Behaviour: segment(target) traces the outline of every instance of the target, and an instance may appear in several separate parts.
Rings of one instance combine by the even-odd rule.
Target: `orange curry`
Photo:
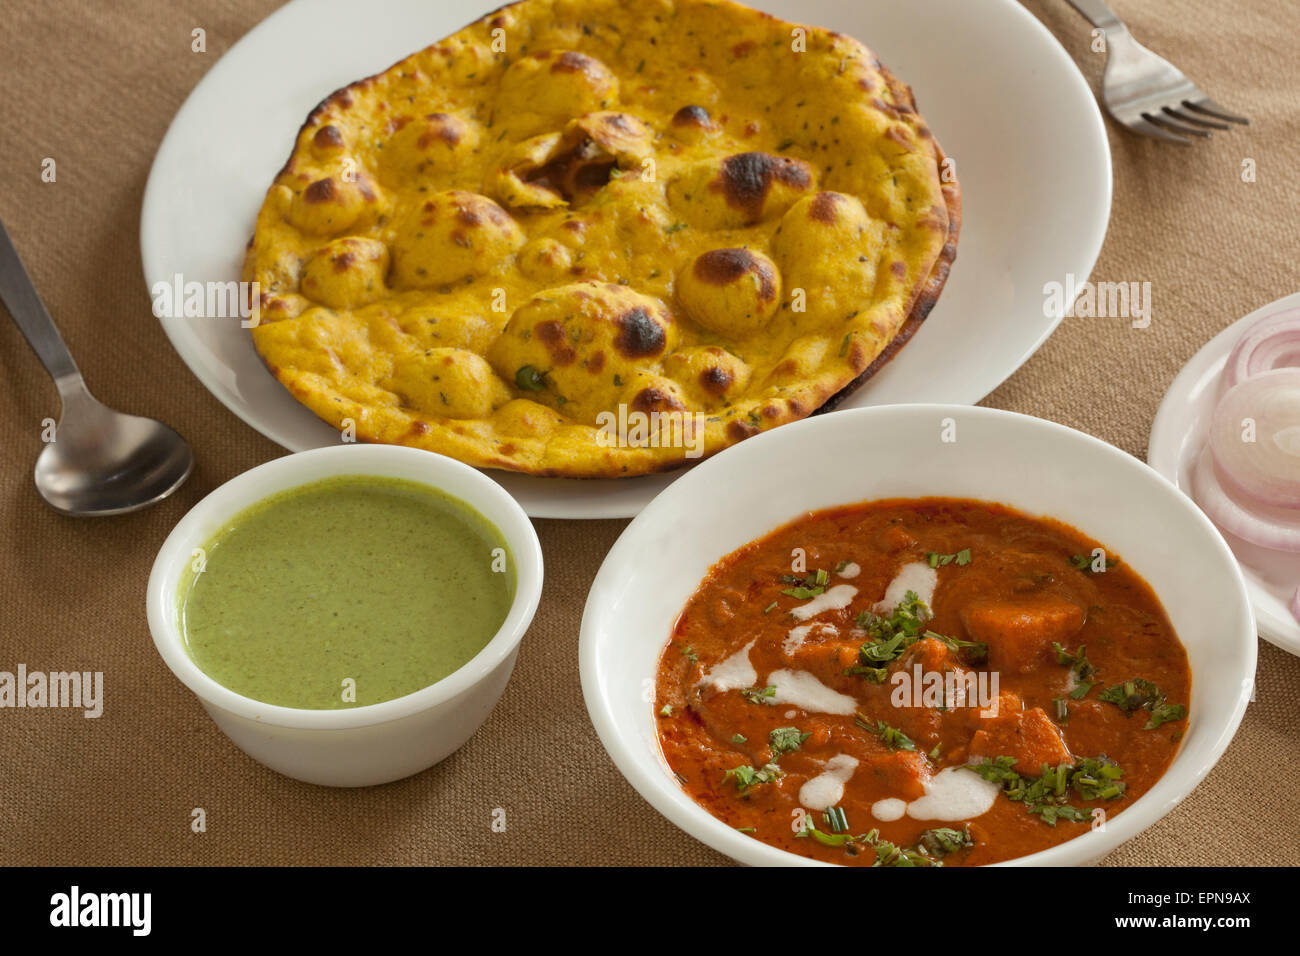
[[[727,556],[713,568],[683,610],[660,661],[655,704],[662,752],[688,793],[717,818],[767,844],[824,861],[858,865],[979,865],[1048,849],[1098,826],[1148,790],[1167,768],[1185,731],[1191,679],[1185,652],[1152,589],[1124,563],[1073,528],[994,504],[956,499],[884,500],[810,514]]]

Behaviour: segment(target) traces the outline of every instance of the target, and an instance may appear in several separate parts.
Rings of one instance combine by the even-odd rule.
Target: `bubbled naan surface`
[[[424,447],[476,465],[540,474],[594,477],[642,474],[682,463],[682,447],[611,447],[598,432],[605,411],[702,413],[705,454],[828,405],[863,381],[908,338],[938,297],[956,249],[959,189],[908,91],[861,43],[839,34],[792,25],[733,3],[698,0],[524,0],[331,96],[310,115],[261,209],[243,277],[261,284],[261,321],[251,334],[267,365],[293,396],[325,420],[366,440]]]

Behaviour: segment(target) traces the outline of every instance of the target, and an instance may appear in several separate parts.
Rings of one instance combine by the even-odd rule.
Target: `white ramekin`
[[[526,514],[502,487],[475,469],[440,455],[400,446],[346,444],[289,455],[263,464],[220,486],[191,509],[168,536],[156,558],[147,587],[147,618],[156,647],[169,668],[195,695],[223,732],[248,755],[276,771],[310,783],[344,787],[375,785],[406,777],[439,762],[463,744],[483,722],[506,688],[521,640],[538,606],[544,574],[540,543]],[[346,710],[311,710],[272,705],[243,696],[218,683],[197,666],[185,648],[179,624],[179,588],[195,549],[204,546],[237,512],[280,491],[338,475],[369,475],[424,483],[470,505],[501,532],[513,556],[516,582],[513,604],[497,634],[474,658],[443,680],[401,698]]]

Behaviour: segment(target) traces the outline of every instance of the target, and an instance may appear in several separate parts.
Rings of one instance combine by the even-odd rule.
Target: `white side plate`
[[[1155,418],[1149,440],[1148,463],[1191,497],[1191,471],[1205,443],[1206,434],[1219,392],[1220,377],[1228,356],[1248,325],[1276,312],[1300,306],[1300,293],[1282,298],[1248,315],[1221,332],[1192,357],[1169,387]],[[1300,555],[1291,556],[1256,546],[1226,532],[1222,533],[1242,567],[1261,636],[1290,653],[1300,655],[1300,625],[1287,606],[1300,580]]]

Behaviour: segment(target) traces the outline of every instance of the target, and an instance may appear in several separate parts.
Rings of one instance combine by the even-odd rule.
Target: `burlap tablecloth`
[[[99,3],[21,0],[7,3],[1,40],[0,211],[94,392],[108,404],[167,420],[194,444],[198,470],[175,498],[137,515],[95,521],[60,517],[41,504],[31,484],[41,420],[58,414],[57,394],[13,324],[0,319],[0,420],[6,432],[0,475],[0,669],[103,670],[107,704],[98,721],[71,711],[0,710],[0,864],[717,864],[725,860],[660,818],[623,780],[598,742],[584,709],[576,670],[581,597],[624,522],[536,522],[548,563],[545,594],[506,695],[477,736],[443,764],[404,782],[355,792],[303,785],[262,768],[230,744],[157,656],[142,607],[147,574],[162,538],[189,507],[223,481],[283,452],[225,411],[180,362],[151,313],[138,250],[139,204],[154,151],[182,99],[222,52],[277,5],[273,0]],[[1110,231],[1093,279],[1152,282],[1155,319],[1147,330],[1133,330],[1126,319],[1069,319],[1025,367],[987,399],[987,404],[1051,419],[1092,433],[1144,459],[1148,430],[1165,387],[1202,342],[1246,312],[1297,289],[1300,78],[1295,72],[1300,10],[1294,3],[1248,0],[1225,6],[1210,0],[1115,0],[1134,33],[1255,122],[1191,149],[1173,148],[1110,129],[1116,188]],[[1163,821],[1107,858],[1113,864],[1290,864],[1300,855],[1300,661],[1261,641],[1257,694],[1229,751],[1196,792]],[[1097,86],[1102,59],[1088,50],[1089,27],[1060,0],[1027,0]],[[190,31],[207,29],[207,54],[190,52]],[[1241,182],[1245,157],[1258,161],[1257,182]],[[57,182],[40,179],[45,156],[57,160]],[[191,832],[191,813],[206,810],[206,833]],[[506,810],[504,833],[491,828],[495,808]],[[1071,228],[1069,223],[1043,222],[1043,231]]]

